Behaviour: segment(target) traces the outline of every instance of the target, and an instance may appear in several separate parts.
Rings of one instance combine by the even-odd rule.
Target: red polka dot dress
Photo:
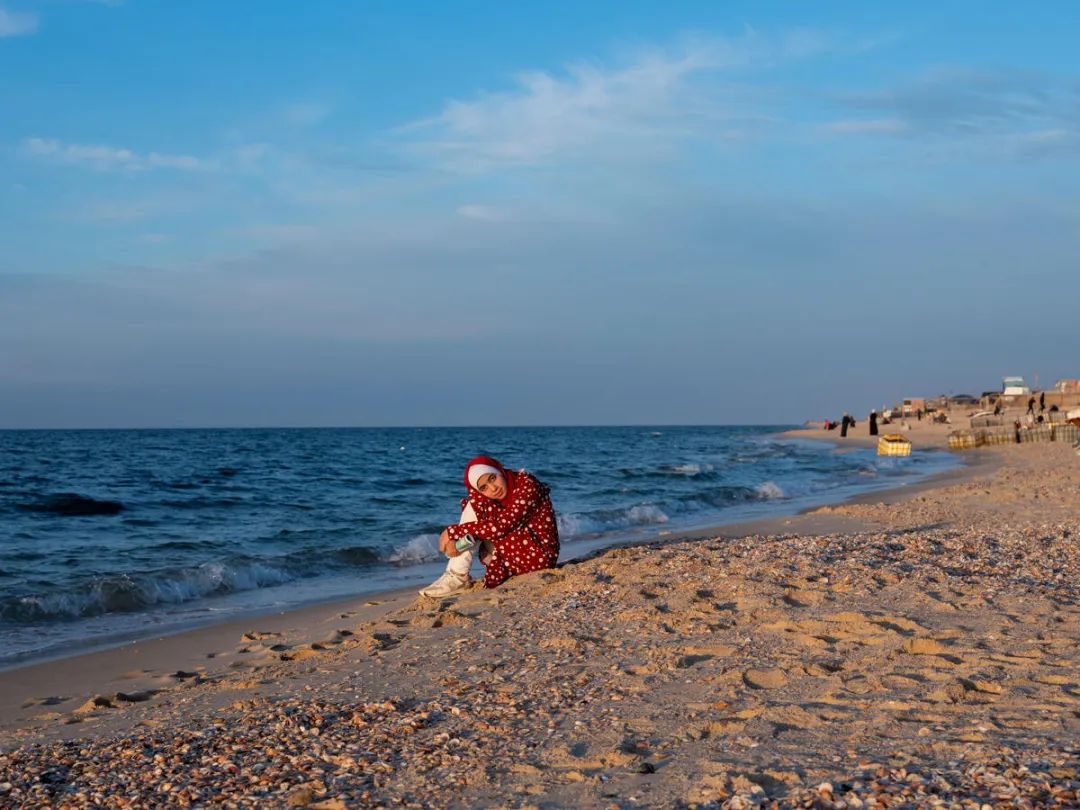
[[[469,496],[462,500],[462,508],[470,502],[477,517],[475,522],[450,526],[447,531],[453,543],[467,535],[492,543],[494,551],[486,560],[481,560],[485,566],[485,587],[495,588],[511,577],[556,566],[560,547],[556,518],[547,486],[527,472],[508,473],[498,462],[486,457],[477,457],[466,466],[466,480]],[[486,497],[469,484],[468,468],[476,463],[500,470],[507,483],[507,494],[499,501]]]

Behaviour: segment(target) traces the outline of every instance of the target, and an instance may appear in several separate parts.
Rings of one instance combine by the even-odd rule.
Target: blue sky
[[[779,423],[867,410],[905,396],[992,389],[1006,373],[1052,381],[1079,375],[1080,112],[1079,13],[1073,3],[712,3],[280,2],[0,0],[0,427],[404,424]]]

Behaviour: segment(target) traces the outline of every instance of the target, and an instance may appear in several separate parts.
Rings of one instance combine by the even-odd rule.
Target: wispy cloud
[[[695,137],[719,141],[744,137],[748,119],[763,122],[767,117],[747,116],[737,98],[739,90],[733,81],[725,85],[722,73],[755,65],[766,67],[787,60],[808,58],[826,49],[825,39],[806,32],[771,43],[751,33],[741,40],[712,39],[691,41],[675,49],[645,51],[615,68],[595,63],[575,63],[560,72],[534,71],[517,74],[511,91],[482,94],[471,101],[450,100],[438,115],[402,127],[396,134],[409,140],[413,152],[454,170],[477,171],[506,166],[534,166],[554,161],[601,155],[610,159],[670,149],[676,142]]]
[[[1073,83],[1063,83],[1053,77],[1027,71],[995,72],[951,69],[932,71],[910,83],[877,91],[847,95],[844,100],[849,107],[887,112],[890,118],[902,123],[911,133],[978,135],[1043,129],[1055,121],[1075,129],[1078,119],[1076,111],[1080,100],[1080,89]]]
[[[101,171],[144,171],[156,169],[168,169],[184,171],[198,171],[213,168],[211,163],[192,156],[166,154],[155,152],[140,154],[128,149],[114,146],[65,143],[57,139],[33,137],[23,140],[22,149],[25,154],[35,158],[44,159],[67,165],[81,166]]]
[[[32,34],[38,29],[38,17],[34,14],[13,12],[0,8],[0,38],[14,37]]]
[[[1012,70],[984,71],[950,68],[929,71],[906,83],[865,92],[845,94],[838,99],[846,112],[871,113],[869,118],[845,118],[822,125],[821,130],[834,135],[897,136],[918,142],[925,158],[933,160],[979,159],[1014,160],[1047,159],[1080,153],[1080,85],[1043,72]]]

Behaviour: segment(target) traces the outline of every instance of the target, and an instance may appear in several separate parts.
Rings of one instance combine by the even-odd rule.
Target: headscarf
[[[506,501],[512,494],[515,483],[515,475],[508,471],[495,459],[485,456],[478,456],[469,461],[466,466],[464,476],[464,482],[470,497],[475,496],[487,498],[476,487],[475,483],[481,475],[495,472],[501,475],[506,482],[506,493],[501,501]]]

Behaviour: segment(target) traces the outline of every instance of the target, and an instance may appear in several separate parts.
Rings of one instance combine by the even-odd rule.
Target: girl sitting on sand
[[[556,564],[560,547],[555,513],[549,495],[549,488],[525,470],[510,473],[495,459],[480,455],[466,465],[464,479],[468,495],[461,501],[462,511],[459,523],[444,530],[439,538],[439,549],[450,558],[445,574],[419,593],[433,597],[449,595],[465,589],[471,582],[469,571],[474,554],[478,552],[485,569],[484,587],[494,588],[513,576],[552,567]]]

